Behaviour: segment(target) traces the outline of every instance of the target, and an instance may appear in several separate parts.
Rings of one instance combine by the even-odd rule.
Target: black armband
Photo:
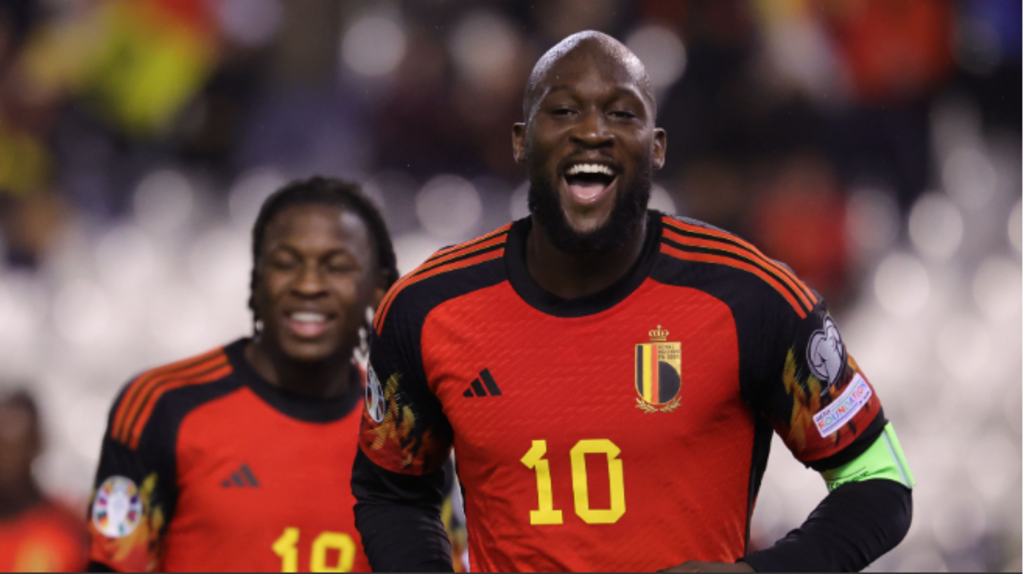
[[[859,571],[896,546],[904,537],[909,529],[912,515],[912,497],[910,489],[895,481],[883,479],[847,483],[832,492],[818,505],[801,527],[792,531],[770,548],[752,553],[741,559],[757,571],[773,572],[832,571]]]

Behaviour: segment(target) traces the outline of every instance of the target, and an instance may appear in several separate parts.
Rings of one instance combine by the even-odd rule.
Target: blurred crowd
[[[596,28],[620,38],[645,62],[659,100],[659,123],[669,134],[667,167],[655,175],[653,207],[710,222],[738,233],[788,265],[829,300],[849,346],[881,394],[917,477],[915,524],[906,542],[876,566],[888,570],[1021,570],[1021,3],[1017,0],[554,0],[530,3],[513,0],[4,0],[0,5],[0,391],[23,388],[37,396],[51,442],[35,473],[43,486],[84,510],[108,407],[119,386],[142,369],[203,350],[247,332],[248,234],[261,200],[289,179],[320,173],[359,180],[380,205],[393,234],[402,272],[408,272],[437,248],[472,237],[526,214],[525,170],[511,159],[511,124],[521,119],[522,91],[533,63],[546,49],[571,32]],[[793,462],[777,442],[755,517],[754,544],[767,544],[801,522],[825,490],[820,478]]]

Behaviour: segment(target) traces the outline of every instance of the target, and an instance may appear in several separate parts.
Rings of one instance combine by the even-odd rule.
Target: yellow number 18
[[[622,461],[617,458],[621,451],[614,443],[606,439],[585,439],[578,442],[570,451],[570,456],[575,509],[576,514],[588,524],[608,524],[617,522],[625,512],[625,497]],[[537,525],[563,524],[562,511],[554,508],[549,462],[543,458],[547,450],[546,440],[534,440],[530,449],[521,460],[524,465],[534,470],[536,475],[539,509],[530,511],[530,523]],[[585,454],[605,454],[607,458],[610,492],[610,509],[592,509],[590,505]]]
[[[311,546],[310,572],[349,572],[352,568],[356,551],[356,546],[352,538],[345,533],[329,532],[321,532],[314,540]],[[299,552],[297,545],[300,537],[299,529],[294,527],[286,527],[282,534],[272,545],[272,549],[281,559],[281,572],[298,572]],[[333,549],[338,551],[338,559],[336,564],[327,564],[328,552]]]

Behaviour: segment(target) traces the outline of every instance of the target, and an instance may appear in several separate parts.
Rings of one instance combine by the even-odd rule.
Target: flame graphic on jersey
[[[851,355],[846,353],[846,363],[835,384],[826,388],[815,375],[808,373],[805,381],[801,382],[798,375],[800,369],[794,352],[791,348],[787,354],[783,372],[783,382],[786,392],[793,404],[788,425],[782,422],[780,433],[788,447],[794,452],[830,452],[849,442],[856,433],[856,424],[852,419],[848,424],[852,433],[845,433],[842,428],[827,438],[821,437],[814,422],[814,415],[827,407],[841,395],[855,375],[860,372],[859,367]],[[863,418],[870,421],[879,408],[877,399],[873,399]]]
[[[791,450],[797,452],[805,450],[807,442],[807,433],[815,429],[813,415],[821,409],[821,382],[813,375],[809,375],[805,385],[800,383],[797,377],[797,366],[793,349],[789,349],[783,371],[783,381],[786,391],[792,398],[793,404],[788,433],[785,437],[785,441]]]
[[[378,425],[364,413],[363,420],[363,428],[361,440],[364,453],[381,466],[395,472],[422,474],[436,469],[448,455],[435,438],[432,428],[417,429],[417,416],[410,406],[401,404],[401,395],[399,391],[401,373],[394,373],[384,386],[384,401],[387,406],[383,420]]]
[[[91,520],[89,525],[92,542],[91,559],[121,571],[155,571],[159,565],[159,539],[164,523],[163,508],[153,504],[153,494],[159,476],[154,471],[143,480],[139,493],[143,506],[143,515],[138,526],[129,535],[119,538],[109,538],[100,533]],[[94,491],[93,498],[97,495]]]

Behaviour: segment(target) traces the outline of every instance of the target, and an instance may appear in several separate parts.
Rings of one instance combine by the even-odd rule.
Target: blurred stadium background
[[[903,544],[872,567],[877,570],[1021,570],[1021,108],[1021,3],[1016,0],[826,0],[546,0],[542,2],[445,0],[368,1],[300,0],[2,0],[0,15],[0,388],[28,387],[42,404],[49,445],[36,473],[48,491],[85,509],[109,404],[122,383],[146,367],[190,355],[248,333],[249,232],[261,199],[287,180],[317,173],[358,179],[383,207],[405,273],[435,250],[525,215],[525,171],[511,160],[510,125],[519,119],[522,87],[535,59],[560,38],[582,29],[601,29],[623,40],[646,62],[660,98],[660,124],[669,131],[669,165],[656,175],[655,207],[708,221],[741,234],[787,264],[830,300],[849,347],[871,378],[900,434],[917,481],[914,525]],[[796,463],[777,440],[755,516],[753,542],[766,545],[800,523],[826,491],[820,476]]]

